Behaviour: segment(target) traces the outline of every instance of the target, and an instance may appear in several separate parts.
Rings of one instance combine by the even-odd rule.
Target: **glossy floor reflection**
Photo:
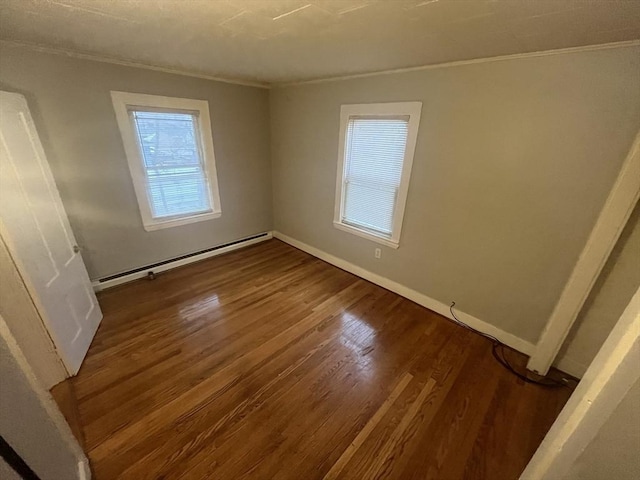
[[[103,292],[99,297],[105,317],[79,375],[72,381],[87,449],[97,479],[277,479],[370,478],[421,479],[516,479],[571,392],[565,389],[550,390],[520,382],[493,361],[490,343],[424,308],[276,240],[270,241],[159,275],[155,281],[141,280]]]

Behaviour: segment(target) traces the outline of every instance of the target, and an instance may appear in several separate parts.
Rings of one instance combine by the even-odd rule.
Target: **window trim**
[[[339,148],[337,167],[336,192],[333,223],[336,228],[387,246],[397,249],[399,244],[411,173],[414,157],[422,106],[422,102],[400,102],[396,103],[358,104],[342,105],[340,113]],[[391,237],[386,237],[346,223],[342,221],[343,213],[345,189],[345,149],[346,133],[349,119],[354,116],[378,116],[382,117],[401,116],[409,116],[407,139],[400,183],[394,212]]]
[[[204,100],[199,100],[115,91],[111,91],[111,96],[116,118],[122,139],[144,229],[148,232],[217,218],[222,215],[218,183],[208,102]],[[151,204],[146,186],[146,174],[143,167],[144,163],[134,131],[135,127],[129,114],[131,107],[139,107],[146,110],[168,111],[197,112],[197,119],[198,135],[200,143],[199,147],[203,157],[204,169],[207,176],[211,206],[211,211],[161,218],[153,218],[151,211]]]

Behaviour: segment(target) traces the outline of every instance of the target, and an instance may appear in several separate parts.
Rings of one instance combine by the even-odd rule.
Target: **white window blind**
[[[152,218],[162,218],[210,212],[212,208],[207,176],[200,148],[200,140],[198,134],[198,116],[193,113],[130,110],[130,114],[135,125],[136,133],[146,178],[146,186]]]
[[[409,115],[388,117],[350,117],[347,126],[345,142],[345,157],[342,218],[343,223],[366,229],[386,237],[392,237],[395,209],[401,182],[409,124]]]

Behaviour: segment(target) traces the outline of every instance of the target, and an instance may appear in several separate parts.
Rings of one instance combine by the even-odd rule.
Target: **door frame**
[[[605,264],[640,196],[640,132],[638,132],[623,164],[619,174],[582,252],[540,337],[527,365],[528,369],[545,376],[557,355],[601,271]]]
[[[76,467],[78,480],[87,480],[91,478],[91,473],[89,461],[81,446],[78,442],[66,420],[49,392],[44,388],[32,369],[30,363],[25,357],[21,347],[7,325],[5,318],[0,315],[0,336],[6,343],[10,353],[30,387],[37,397],[39,402],[45,411],[51,422],[57,430],[70,451],[76,459],[77,463]]]
[[[583,378],[547,434],[521,476],[519,480],[553,480],[564,478],[584,450],[595,437],[605,423],[613,413],[631,387],[640,380],[640,371],[637,364],[640,353],[640,288],[638,288],[616,325],[591,364]]]

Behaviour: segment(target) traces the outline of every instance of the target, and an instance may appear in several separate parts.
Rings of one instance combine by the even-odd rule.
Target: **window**
[[[406,102],[402,103],[343,105],[341,109],[340,138],[334,224],[338,228],[394,248],[398,247],[416,141],[421,109],[421,102]]]
[[[150,231],[220,217],[221,211],[208,106],[206,101],[117,92],[111,92],[113,102],[145,230]]]

